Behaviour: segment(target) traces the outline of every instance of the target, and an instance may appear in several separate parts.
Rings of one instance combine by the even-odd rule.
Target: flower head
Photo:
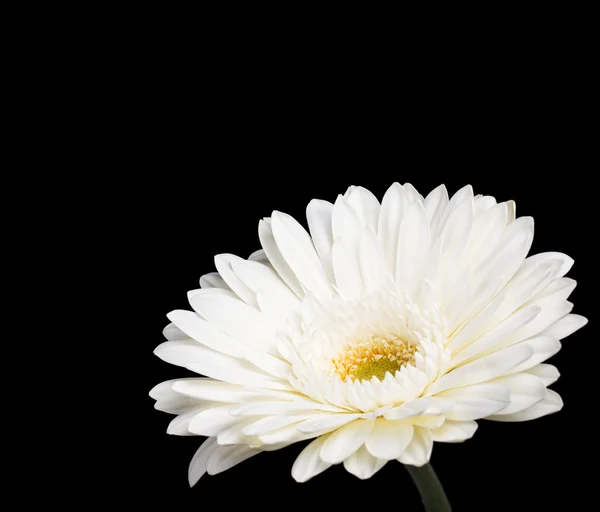
[[[261,248],[246,260],[226,253],[215,257],[217,272],[202,276],[199,289],[188,292],[192,311],[171,311],[164,333],[167,340],[154,351],[161,359],[207,376],[163,382],[150,391],[158,409],[178,415],[167,428],[170,434],[208,436],[192,460],[189,473],[191,486],[206,472],[216,474],[258,453],[312,438],[298,457],[291,472],[296,481],[305,481],[338,462],[359,478],[369,478],[391,460],[419,467],[429,461],[434,442],[461,442],[472,437],[477,428],[476,420],[521,421],[533,419],[561,410],[561,397],[547,387],[559,377],[556,367],[542,363],[561,348],[560,340],[584,325],[587,319],[570,313],[573,305],[566,300],[576,284],[565,276],[574,260],[555,252],[526,257],[533,239],[533,218],[515,216],[514,202],[497,203],[493,196],[475,196],[469,185],[450,198],[442,185],[423,198],[410,184],[390,186],[381,203],[366,188],[352,187],[334,203],[313,199],[306,210],[310,234],[290,216],[277,211],[258,225]]]

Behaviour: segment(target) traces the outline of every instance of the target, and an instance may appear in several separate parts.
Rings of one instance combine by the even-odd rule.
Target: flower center
[[[340,376],[343,381],[347,379],[354,380],[369,380],[373,377],[383,381],[387,372],[393,374],[403,366],[414,363],[417,347],[413,342],[403,340],[395,335],[383,337],[374,336],[346,345],[338,358],[332,360],[332,370]]]

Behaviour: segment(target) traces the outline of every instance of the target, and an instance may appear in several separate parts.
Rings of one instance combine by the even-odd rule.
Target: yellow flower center
[[[403,366],[414,363],[414,355],[417,349],[416,345],[410,341],[406,341],[394,336],[384,338],[377,336],[371,336],[366,339],[353,343],[348,344],[338,358],[332,360],[333,370],[344,380],[348,379],[369,380],[374,376],[382,382],[388,370],[392,375]]]

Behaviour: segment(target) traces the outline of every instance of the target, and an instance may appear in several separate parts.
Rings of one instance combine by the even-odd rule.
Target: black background
[[[304,484],[298,484],[291,478],[291,466],[304,443],[275,452],[261,454],[217,476],[205,475],[193,489],[188,488],[186,467],[203,438],[169,436],[164,432],[172,416],[152,409],[153,401],[145,394],[159,381],[192,375],[189,371],[163,363],[151,353],[162,340],[161,331],[168,321],[164,315],[174,309],[189,309],[185,291],[198,287],[198,277],[214,270],[213,255],[226,252],[246,257],[258,248],[257,221],[275,209],[289,213],[305,224],[305,206],[313,196],[332,201],[351,184],[366,186],[380,198],[392,181],[410,182],[424,195],[443,181],[451,193],[469,182],[477,193],[493,195],[500,201],[515,199],[518,216],[533,215],[536,221],[532,252],[559,251],[572,255],[576,263],[569,275],[579,283],[571,298],[575,312],[589,317],[592,323],[565,340],[561,352],[550,361],[558,367],[562,376],[552,387],[563,396],[565,408],[557,414],[526,423],[499,423],[480,421],[475,438],[458,445],[435,443],[432,462],[456,511],[485,510],[534,510],[568,500],[583,503],[588,489],[582,467],[595,443],[588,414],[593,412],[591,382],[594,360],[590,355],[594,342],[592,308],[595,220],[591,195],[581,173],[586,163],[578,160],[573,140],[551,139],[524,144],[508,140],[485,148],[480,140],[457,147],[433,143],[409,149],[399,135],[394,143],[353,138],[322,154],[310,141],[290,144],[285,140],[229,139],[212,146],[204,142],[211,159],[170,135],[157,147],[147,147],[156,156],[153,165],[167,169],[166,176],[146,179],[131,235],[143,244],[147,275],[133,274],[140,278],[141,330],[134,335],[138,355],[140,394],[129,398],[142,405],[143,431],[135,437],[141,444],[141,459],[133,470],[147,500],[192,501],[200,508],[206,500],[238,507],[258,506],[266,510],[279,510],[290,505],[301,507],[395,508],[420,511],[419,497],[402,465],[392,462],[368,481],[359,481],[338,465]],[[187,167],[194,170],[195,179],[178,170]]]

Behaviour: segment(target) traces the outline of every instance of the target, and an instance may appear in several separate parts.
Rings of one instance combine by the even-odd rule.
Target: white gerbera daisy
[[[428,463],[434,442],[461,442],[473,436],[479,419],[522,422],[556,412],[563,406],[559,395],[546,387],[559,377],[556,367],[542,363],[560,349],[562,339],[584,325],[587,319],[570,313],[573,305],[566,300],[576,283],[565,276],[574,260],[561,253],[544,253],[526,258],[533,238],[533,218],[516,218],[514,202],[497,203],[492,196],[474,196],[469,185],[450,198],[442,185],[423,198],[410,184],[394,184],[387,191],[381,203],[363,187],[352,187],[334,203],[313,199],[306,208],[310,234],[293,218],[277,211],[258,225],[262,248],[246,260],[226,253],[215,257],[217,272],[202,276],[199,289],[188,292],[192,311],[172,311],[164,334],[167,340],[154,351],[162,359],[208,377],[165,381],[150,391],[158,409],[178,415],[168,427],[169,434],[209,436],[192,459],[188,474],[191,486],[205,473],[217,474],[258,453],[278,449],[298,441],[313,439],[295,461],[291,474],[300,483],[341,462],[348,471],[360,478],[369,478],[392,459],[414,467]]]

